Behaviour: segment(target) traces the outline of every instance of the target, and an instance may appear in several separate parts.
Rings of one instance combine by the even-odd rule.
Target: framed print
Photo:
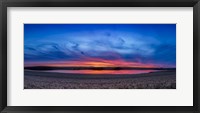
[[[1,86],[0,90],[1,98],[1,113],[31,113],[56,112],[54,113],[71,112],[131,112],[152,113],[156,112],[167,113],[199,113],[199,63],[198,59],[199,49],[199,1],[182,0],[176,1],[164,0],[160,1],[156,0],[143,0],[139,1],[135,0],[100,1],[83,0],[85,1],[75,0],[44,0],[40,1],[36,0],[3,0],[1,3],[1,68]]]

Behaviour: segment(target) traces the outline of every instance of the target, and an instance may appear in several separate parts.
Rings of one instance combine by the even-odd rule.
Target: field
[[[176,89],[176,72],[175,70],[161,71],[148,73],[140,74],[134,74],[108,75],[92,75],[74,74],[56,73],[50,72],[46,72],[29,70],[25,70],[24,73],[24,89]]]

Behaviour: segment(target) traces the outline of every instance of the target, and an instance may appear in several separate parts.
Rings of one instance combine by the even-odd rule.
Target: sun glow
[[[130,62],[126,61],[119,59],[121,60],[108,60],[97,58],[99,59],[95,58],[96,59],[92,58],[93,59],[88,59],[81,61],[60,61],[54,62],[56,61],[52,62],[28,62],[27,61],[26,66],[49,66],[66,67],[136,67],[149,68],[153,68],[158,67],[158,66],[154,64],[150,64],[150,63],[148,64],[144,63],[146,64],[139,62]]]

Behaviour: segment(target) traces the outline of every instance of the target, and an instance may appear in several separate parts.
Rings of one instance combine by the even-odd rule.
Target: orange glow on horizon
[[[25,66],[49,66],[66,67],[136,67],[149,68],[153,68],[158,67],[157,65],[153,64],[145,64],[138,62],[128,62],[120,59],[116,60],[108,60],[97,58],[88,58],[88,59],[81,61],[65,61],[49,62],[27,62],[26,61]]]

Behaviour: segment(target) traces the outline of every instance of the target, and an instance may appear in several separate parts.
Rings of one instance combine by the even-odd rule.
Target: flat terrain
[[[24,73],[25,73],[24,80],[24,88],[27,89],[176,89],[176,72],[175,70],[154,72],[142,74],[134,74],[108,75],[92,75],[74,74],[58,73],[37,71],[25,70]]]

